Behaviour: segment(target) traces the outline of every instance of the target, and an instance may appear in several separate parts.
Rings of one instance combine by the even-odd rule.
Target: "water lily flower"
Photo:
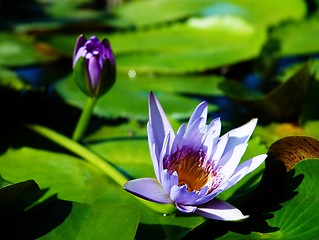
[[[84,35],[80,35],[77,40],[75,45],[73,59],[73,66],[74,70],[73,72],[75,81],[83,92],[90,97],[95,96],[99,96],[103,94],[112,87],[115,81],[115,60],[109,41],[106,39],[104,39],[100,42],[96,36],[92,36],[87,40]]]
[[[240,164],[239,163],[247,147],[247,143],[257,123],[257,119],[253,119],[245,125],[232,130],[220,137],[221,127],[221,122],[219,118],[214,119],[207,126],[207,103],[203,102],[197,106],[189,120],[187,125],[183,124],[175,134],[159,102],[152,92],[149,96],[149,121],[147,126],[149,147],[156,177],[156,179],[152,178],[142,178],[129,181],[124,185],[124,189],[131,193],[140,197],[157,203],[174,204],[178,210],[184,213],[194,213],[212,219],[234,221],[248,218],[240,210],[228,203],[216,198],[220,193],[231,187],[239,181],[246,175],[256,169],[266,159],[266,154],[257,156]]]

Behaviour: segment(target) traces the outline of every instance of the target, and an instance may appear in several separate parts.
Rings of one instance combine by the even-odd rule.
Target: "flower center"
[[[168,170],[171,174],[176,171],[178,175],[179,182],[178,183],[179,186],[186,184],[189,192],[194,191],[194,190],[198,191],[204,187],[205,185],[209,184],[209,192],[215,189],[216,181],[218,179],[217,174],[214,167],[213,162],[205,160],[206,153],[201,149],[196,151],[184,145],[181,149],[177,149],[177,151],[171,155],[166,156],[164,159],[164,168]]]

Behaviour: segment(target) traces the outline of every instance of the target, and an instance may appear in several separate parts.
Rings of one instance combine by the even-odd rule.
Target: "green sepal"
[[[98,97],[104,94],[112,87],[115,82],[116,76],[116,72],[115,65],[112,65],[110,61],[107,58],[104,62],[104,64],[103,68],[101,72],[100,78],[99,85],[96,90],[96,96],[98,96]]]
[[[77,61],[74,67],[73,72],[73,78],[76,83],[83,93],[90,97],[94,97],[95,95],[95,93],[93,92],[90,84],[89,75],[84,57],[80,57]]]

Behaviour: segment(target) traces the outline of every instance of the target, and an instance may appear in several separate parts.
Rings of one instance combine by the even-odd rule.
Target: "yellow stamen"
[[[212,167],[209,163],[208,165],[202,163],[204,162],[205,154],[201,151],[195,151],[185,146],[181,149],[176,151],[173,155],[169,156],[167,168],[172,172],[176,171],[178,175],[179,182],[178,183],[179,186],[186,184],[188,192],[194,191],[198,191],[203,188],[206,184],[210,182],[211,176],[213,174]]]

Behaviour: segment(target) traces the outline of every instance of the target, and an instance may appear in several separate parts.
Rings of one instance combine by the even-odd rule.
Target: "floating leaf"
[[[266,31],[262,28],[257,28],[239,17],[225,15],[227,16],[213,16],[205,18],[193,18],[184,23],[179,23],[159,28],[125,33],[117,33],[108,36],[112,44],[116,57],[119,71],[123,71],[127,72],[132,69],[139,73],[173,73],[200,72],[229,64],[231,64],[258,56],[262,47],[266,40]]]
[[[186,90],[182,83],[181,77],[176,77],[176,83],[174,78],[169,78],[172,82],[171,85],[162,86],[161,82],[162,78],[154,79],[141,77],[141,82],[137,79],[130,80],[128,76],[118,75],[116,82],[110,91],[99,99],[94,109],[96,115],[108,118],[129,118],[143,120],[148,120],[148,110],[147,105],[148,95],[150,91],[155,91],[165,108],[166,113],[171,117],[178,118],[186,118],[190,116],[193,111],[194,107],[200,103],[200,100],[192,98],[188,98],[175,93],[177,92],[194,93],[192,90]],[[82,109],[86,99],[85,95],[78,89],[71,77],[70,77],[57,83],[55,88],[60,95],[69,104]],[[206,93],[209,85],[213,88],[217,85],[213,83],[214,79],[208,80],[205,88],[201,87],[204,80],[198,82],[194,81],[191,83],[189,78],[186,78],[187,85],[193,89],[203,88]],[[210,110],[217,109],[210,105]],[[157,91],[157,89],[166,90],[162,92]],[[168,83],[168,79],[167,80],[164,82]],[[177,88],[171,88],[175,86]]]
[[[35,42],[31,39],[26,36],[18,36],[13,34],[7,33],[0,33],[0,53],[1,57],[0,60],[0,65],[5,66],[13,66],[28,65],[42,62],[51,61],[54,59],[54,56],[46,55],[42,54],[37,50]]]
[[[261,141],[265,143],[268,147],[275,142],[280,139],[284,137],[291,136],[296,136],[309,135],[309,132],[305,131],[300,125],[292,123],[287,122],[281,123],[274,123],[274,122],[266,126],[258,125],[257,125],[255,130],[254,133],[255,134],[260,137]]]
[[[20,79],[16,73],[8,69],[4,68],[0,68],[0,85],[9,88],[13,89],[18,91],[31,89],[31,86],[25,83]]]
[[[195,2],[191,0],[155,0],[149,1],[146,0],[142,1],[132,1],[124,4],[116,9],[115,13],[118,19],[114,22],[121,26],[128,26],[135,25],[139,27],[174,21],[184,19],[190,16],[199,15],[236,15],[250,21],[254,24],[265,26],[276,24],[286,19],[300,19],[306,12],[306,7],[304,2],[299,0],[285,0],[279,2],[275,0],[265,1],[254,4],[249,0],[240,1],[240,2],[234,0],[222,1],[201,0]]]
[[[319,37],[319,30],[318,17],[314,17],[300,22],[295,22],[289,23],[275,29],[271,34],[271,38],[275,39],[275,40],[279,41],[280,45],[279,54],[281,57],[286,56],[300,55],[313,54],[319,52],[319,47],[317,41]]]
[[[27,179],[34,179],[42,189],[49,188],[49,189],[45,196],[47,197],[58,193],[58,197],[61,199],[75,201],[84,203],[88,203],[92,202],[98,193],[103,194],[101,190],[100,186],[107,185],[109,181],[99,170],[79,158],[65,154],[29,148],[24,148],[16,150],[10,150],[0,156],[0,168],[3,176],[10,181],[15,182],[24,181]]]
[[[113,240],[124,239],[122,240],[134,239],[139,220],[139,216],[134,207],[128,204],[98,204],[88,205],[76,203],[73,203],[72,211],[66,220],[59,226],[48,234],[40,239],[75,239],[79,240],[90,239],[108,239]]]

